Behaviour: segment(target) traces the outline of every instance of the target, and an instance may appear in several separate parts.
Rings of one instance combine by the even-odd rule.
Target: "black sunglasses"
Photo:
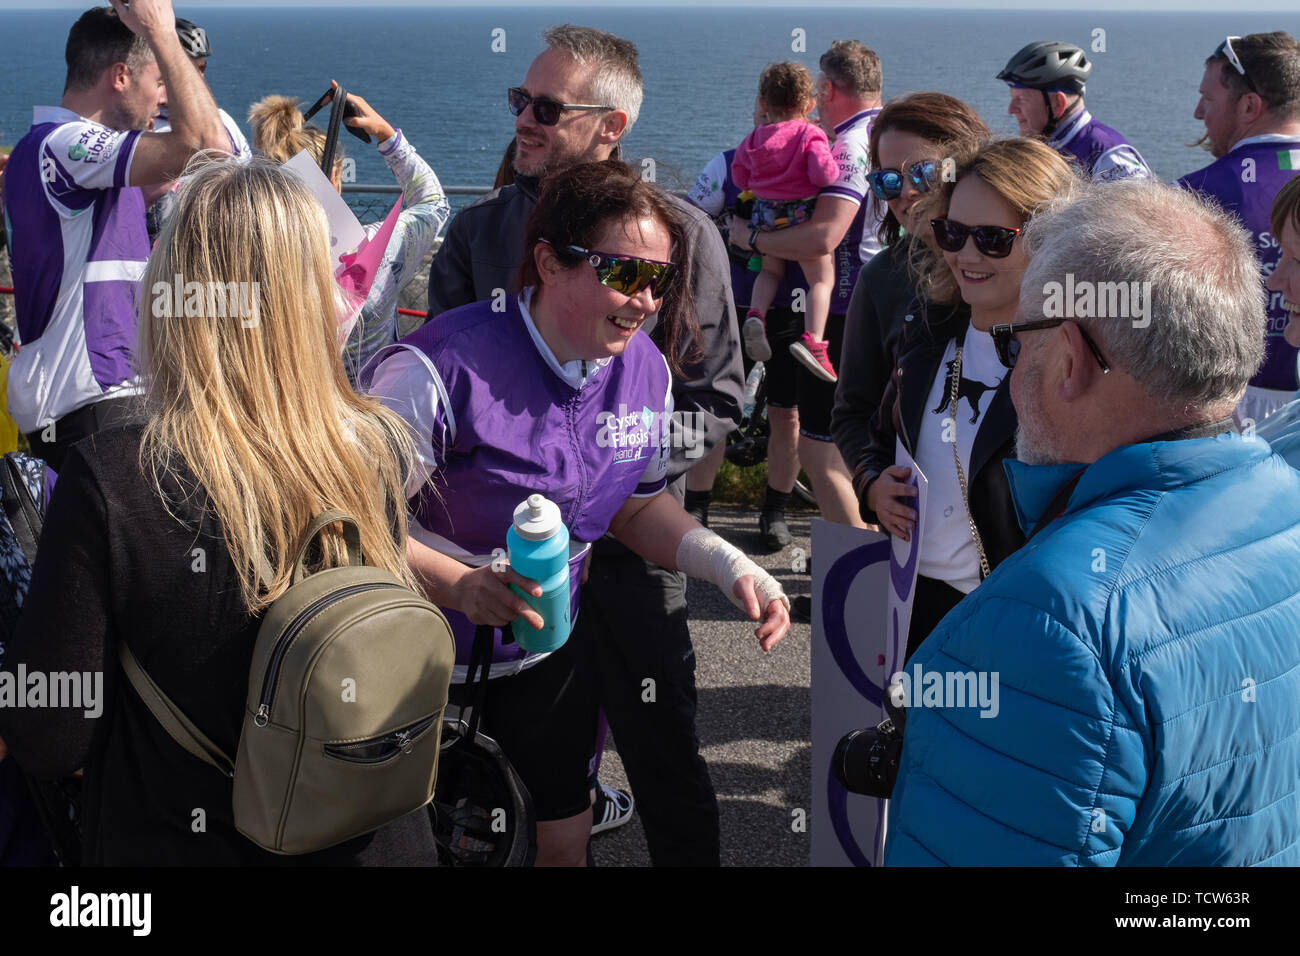
[[[509,109],[514,116],[520,116],[531,104],[535,121],[542,126],[555,126],[564,111],[613,110],[612,106],[561,103],[548,97],[533,97],[521,88],[511,88],[507,90]]]
[[[597,278],[601,284],[629,297],[634,296],[648,287],[654,298],[662,298],[666,293],[676,273],[676,267],[673,263],[587,249],[574,245],[569,245],[564,248],[568,253],[585,258],[596,271]]]
[[[960,252],[965,245],[968,237],[973,238],[977,249],[982,254],[991,258],[1004,258],[1010,254],[1016,237],[1021,233],[1021,229],[989,225],[969,226],[945,217],[931,220],[936,243],[942,250],[955,253]]]
[[[901,195],[903,184],[904,171],[891,168],[876,169],[867,175],[874,196],[884,201],[895,199]],[[905,173],[913,188],[921,192],[927,192],[939,182],[938,163],[934,160],[923,160],[909,166]]]
[[[1234,67],[1250,90],[1258,95],[1258,90],[1247,74],[1246,70],[1240,58],[1232,46],[1232,41],[1242,39],[1238,36],[1228,36],[1216,48],[1210,59],[1226,58],[1230,64]]]
[[[1002,324],[993,326],[990,331],[999,360],[1008,369],[1014,368],[1020,351],[1020,344],[1016,337],[1019,332],[1042,330],[1056,327],[1071,319],[1059,318],[1035,321],[1019,324]],[[1082,325],[1078,325],[1080,333],[1099,365],[1104,375],[1111,369],[1099,349]]]

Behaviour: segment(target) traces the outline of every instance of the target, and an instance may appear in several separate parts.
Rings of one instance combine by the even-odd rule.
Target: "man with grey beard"
[[[1020,422],[1019,458],[1006,464],[1017,514],[1030,540],[945,618],[911,659],[924,670],[988,673],[999,681],[1000,706],[995,717],[953,700],[909,710],[885,860],[889,865],[1300,865],[1300,745],[1300,477],[1261,438],[1232,432],[1230,415],[1264,356],[1265,311],[1253,248],[1237,222],[1190,194],[1151,182],[1093,186],[1074,201],[1035,216],[1024,235],[1030,257],[1015,322],[991,330],[1003,362],[1014,368],[1011,389]],[[1140,315],[1099,317],[1098,293],[1117,284],[1150,290]],[[1076,291],[1061,315],[1055,308],[1066,285]]]

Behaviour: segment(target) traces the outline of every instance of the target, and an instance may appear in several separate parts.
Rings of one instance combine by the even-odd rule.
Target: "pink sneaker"
[[[827,343],[823,340],[814,339],[810,333],[805,330],[800,339],[789,346],[790,351],[794,357],[820,379],[829,382],[837,382],[837,375],[827,353]]]

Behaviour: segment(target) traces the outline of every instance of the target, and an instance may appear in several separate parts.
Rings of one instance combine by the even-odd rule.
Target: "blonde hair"
[[[1077,182],[1074,170],[1060,154],[1039,140],[1015,137],[994,141],[952,157],[955,163],[955,175],[944,179],[940,188],[922,196],[918,201],[920,220],[929,229],[929,219],[945,216],[955,184],[970,175],[977,176],[1014,210],[1024,226],[1040,208],[1060,197],[1071,195]],[[909,261],[925,300],[953,306],[961,301],[959,286],[941,253],[924,242],[912,243]]]
[[[247,116],[253,135],[253,148],[264,156],[283,164],[305,148],[319,166],[324,154],[326,135],[321,129],[305,123],[296,98],[279,95],[270,95],[251,105]],[[335,150],[334,169],[341,167],[344,155],[342,143],[338,143]]]
[[[160,235],[145,272],[138,336],[138,360],[147,391],[148,415],[140,452],[141,466],[164,501],[163,476],[177,477],[178,460],[188,466],[220,524],[249,612],[259,612],[287,589],[307,523],[324,509],[337,508],[356,520],[366,563],[390,571],[410,587],[416,584],[405,559],[406,517],[404,481],[412,466],[413,450],[406,422],[374,400],[355,393],[348,383],[336,346],[336,285],[329,268],[328,232],[323,212],[304,184],[269,161],[258,158],[245,165],[199,156],[186,170],[176,213]],[[320,565],[347,564],[341,532],[321,534]],[[183,308],[178,291],[189,282],[209,291],[203,303],[186,294]],[[270,588],[260,589],[258,568],[264,559],[269,568]],[[213,289],[220,286],[222,306],[217,308]],[[229,308],[238,293],[242,309]]]

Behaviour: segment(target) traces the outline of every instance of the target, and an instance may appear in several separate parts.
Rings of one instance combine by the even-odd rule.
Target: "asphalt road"
[[[692,637],[696,651],[699,700],[697,729],[719,802],[722,864],[745,866],[808,866],[810,841],[806,825],[797,831],[796,822],[811,805],[810,626],[795,620],[787,636],[770,652],[764,655],[753,635],[753,628],[713,585],[691,580],[688,592]],[[809,552],[809,511],[792,511],[789,516],[794,543],[776,555],[764,554],[757,530],[757,514],[749,509],[713,503],[709,526],[776,576],[789,596],[811,594],[811,577],[793,570],[796,558]],[[592,855],[597,866],[646,866],[650,862],[638,813],[627,825],[592,838]],[[607,740],[599,778],[613,787],[628,787],[613,737]]]

